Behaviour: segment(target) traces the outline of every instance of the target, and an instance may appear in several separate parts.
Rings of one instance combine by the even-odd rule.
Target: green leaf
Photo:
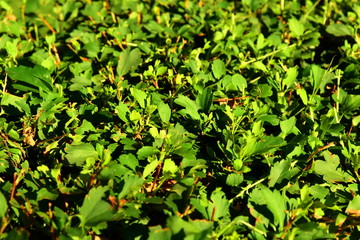
[[[85,133],[86,132],[95,132],[96,130],[92,123],[84,119],[82,125],[77,128],[75,132],[76,134],[81,135]]]
[[[208,205],[207,210],[208,215],[211,219],[208,220],[218,220],[224,217],[228,214],[229,210],[230,203],[229,202],[226,198],[225,194],[220,189],[216,189],[211,195],[211,200]]]
[[[31,111],[29,106],[26,101],[26,98],[22,98],[8,93],[4,92],[1,99],[1,106],[12,106],[16,108],[21,112],[24,112],[29,115],[31,114]],[[11,113],[14,114],[14,112]]]
[[[161,101],[158,105],[158,110],[160,118],[162,121],[163,122],[168,123],[170,121],[171,115],[171,109],[168,104],[166,104],[162,102]]]
[[[23,228],[15,228],[17,229],[13,229],[7,234],[6,239],[7,240],[28,240],[30,236],[30,234],[27,229]]]
[[[243,93],[245,93],[245,89],[247,88],[247,82],[246,80],[242,75],[238,74],[234,74],[231,78],[232,83],[236,86],[237,89]]]
[[[240,159],[236,159],[233,163],[234,168],[237,172],[238,171],[243,167],[243,161]]]
[[[197,240],[208,239],[208,234],[210,234],[213,226],[213,222],[201,220],[197,220],[191,221],[193,220],[186,221],[181,218],[182,217],[176,216],[172,216],[167,219],[167,224],[166,224],[173,234],[177,234],[176,235],[181,237],[181,239],[192,239]]]
[[[262,115],[257,118],[257,121],[261,121],[270,123],[273,126],[275,126],[279,125],[279,121],[280,122],[278,118],[277,119],[277,115],[269,114],[265,114],[267,115]]]
[[[145,159],[154,154],[156,154],[160,152],[159,150],[151,146],[144,146],[138,150],[137,153],[138,159],[141,160]]]
[[[155,226],[153,226],[149,228],[150,232],[149,233],[149,237],[146,239],[151,240],[171,240],[171,230],[168,228],[163,228],[159,225]]]
[[[305,30],[305,28],[303,24],[298,20],[294,18],[291,18],[289,21],[289,27],[291,32],[291,36],[296,38],[302,36]]]
[[[121,191],[118,196],[118,199],[122,199],[127,197],[131,197],[135,195],[138,193],[142,186],[144,182],[142,178],[136,175],[125,175],[123,178],[124,185],[122,187]]]
[[[262,140],[258,141],[255,146],[253,152],[253,154],[260,154],[265,153],[271,150],[276,149],[282,146],[286,143],[281,137],[265,136]]]
[[[299,131],[295,125],[296,125],[296,118],[294,117],[292,117],[288,119],[280,122],[280,127],[282,132],[282,136],[284,137],[291,133],[295,134],[296,136],[299,132]]]
[[[45,188],[41,188],[41,189],[37,191],[37,196],[36,200],[39,201],[45,199],[52,200],[56,200],[59,194],[57,191],[49,191],[49,190]]]
[[[129,116],[130,121],[131,121],[135,123],[136,123],[142,119],[142,116],[138,111],[135,110],[131,111],[131,112]]]
[[[185,113],[191,116],[191,118],[195,120],[199,120],[200,118],[200,116],[198,112],[199,108],[195,101],[192,100],[186,96],[182,95],[179,95],[178,98],[176,98],[174,102],[179,105],[185,107]]]
[[[345,92],[341,87],[339,90],[338,88],[336,92],[332,94],[332,98],[335,102],[340,103],[342,104],[348,95],[347,92]]]
[[[134,49],[130,51],[128,47],[127,49],[120,53],[117,69],[117,73],[119,76],[123,76],[129,72],[129,71],[134,70],[140,65],[142,60],[141,57],[141,53],[139,49],[137,48]]]
[[[229,174],[226,179],[226,184],[230,186],[238,186],[242,183],[244,178],[242,174],[241,174],[231,173],[233,174]]]
[[[263,98],[271,96],[273,93],[271,86],[267,84],[259,84],[258,87],[259,92],[259,96]]]
[[[357,116],[352,119],[352,122],[353,126],[357,126],[360,122],[360,115]]]
[[[19,85],[21,84],[16,85],[19,90],[26,90],[24,89],[34,92],[38,92],[39,87],[40,88],[46,92],[51,92],[52,90],[52,79],[50,78],[50,74],[49,70],[41,66],[36,65],[32,68],[20,65],[21,66],[6,69],[7,72],[10,77],[14,80],[20,81],[29,85],[25,86],[27,85]]]
[[[285,79],[283,81],[283,86],[284,84],[287,88],[294,87],[293,84],[296,82],[298,74],[298,68],[297,66],[295,67],[291,67],[287,70]]]
[[[290,159],[286,159],[288,160],[281,160],[280,162],[276,162],[272,167],[270,171],[269,180],[270,178],[269,185],[270,187],[274,187],[276,183],[281,184],[284,179],[288,180],[290,179],[299,173],[301,171],[297,168],[292,168]]]
[[[309,193],[315,197],[316,198],[321,199],[325,199],[326,197],[329,193],[330,192],[328,188],[318,185],[314,185],[310,187],[309,188]]]
[[[118,106],[115,107],[116,112],[120,119],[125,122],[128,122],[129,118],[130,112],[128,105],[124,103],[120,102],[119,102]]]
[[[78,166],[81,166],[86,160],[90,158],[95,159],[98,157],[97,151],[94,148],[92,144],[88,143],[82,143],[84,144],[68,145],[67,146],[65,150],[67,154],[65,156],[67,160],[68,160],[70,164],[74,164]]]
[[[212,106],[213,102],[213,94],[210,88],[207,88],[203,89],[202,93],[197,96],[197,99],[196,99],[201,109],[206,113],[208,113],[211,106]]]
[[[5,48],[7,52],[11,57],[15,59],[18,54],[18,41],[16,40],[12,41],[7,41],[5,45]]]
[[[0,192],[0,219],[4,218],[6,215],[8,207],[7,201],[5,197],[1,191]]]
[[[244,158],[248,157],[252,155],[255,149],[254,148],[254,147],[256,143],[256,138],[252,136],[251,136],[247,138],[245,146],[242,147],[240,154],[242,158]]]
[[[92,81],[86,77],[84,76],[77,76],[70,80],[74,83],[70,85],[69,90],[72,91],[77,91],[81,90],[85,87],[90,86],[92,85]]]
[[[209,202],[207,198],[207,194],[203,191],[200,191],[196,198],[192,198],[191,197],[190,202],[198,212],[202,214],[203,217],[209,220],[210,220],[211,216],[209,216],[207,211],[207,207],[209,204]]]
[[[145,108],[145,99],[147,98],[147,94],[143,91],[135,88],[131,88],[130,91],[131,93],[139,104],[141,108]]]
[[[346,212],[353,216],[360,217],[360,196],[358,195],[356,195],[349,203],[346,209]]]
[[[258,211],[264,215],[269,219],[272,220],[275,225],[279,226],[279,230],[282,230],[284,227],[284,223],[286,219],[286,213],[287,209],[286,204],[287,200],[285,196],[281,195],[279,191],[277,190],[272,191],[268,188],[255,188],[250,195],[250,201],[252,202],[256,205],[265,205],[265,206],[272,214],[272,218],[266,213],[268,212],[262,211],[259,207]]]
[[[153,161],[146,165],[145,169],[144,167],[143,175],[142,175],[144,179],[149,175],[153,173],[157,167],[160,162],[159,160],[153,160]]]
[[[261,61],[257,61],[255,62],[254,62],[252,66],[253,66],[253,68],[257,69],[264,72],[268,72],[268,69],[266,65]]]
[[[139,165],[138,159],[132,154],[131,153],[129,154],[124,154],[120,155],[119,160],[120,163],[126,166],[127,166],[134,171],[136,171],[136,169]]]
[[[176,173],[178,170],[178,168],[174,161],[170,159],[165,159],[164,163],[163,168],[164,173],[168,172],[172,174]]]
[[[9,167],[9,161],[6,160],[5,156],[6,156],[4,152],[0,152],[0,157],[3,157],[1,158],[0,159],[0,173],[3,173],[7,171]]]
[[[313,92],[315,93],[320,87],[320,85],[323,79],[325,72],[326,71],[317,65],[312,65],[311,68],[311,81],[313,88]]]
[[[91,58],[96,58],[98,55],[100,51],[100,46],[99,42],[93,41],[95,42],[89,42],[85,44],[83,48],[86,50],[87,50],[87,55]]]
[[[260,50],[261,49],[265,47],[267,45],[265,39],[264,35],[263,35],[261,32],[258,36],[256,43],[256,49]]]
[[[114,210],[109,203],[101,199],[105,196],[105,192],[109,190],[109,186],[99,186],[99,187],[91,189],[88,194],[85,198],[83,203],[79,210],[80,215],[84,218],[84,224],[87,226],[95,226],[100,223],[105,221],[109,221],[113,219],[114,215]]]
[[[327,32],[337,37],[348,36],[352,36],[352,32],[351,31],[348,27],[348,26],[342,23],[332,23],[326,27],[326,32]]]
[[[296,89],[297,94],[299,95],[301,99],[305,106],[306,105],[308,104],[308,98],[306,90],[303,88],[300,88]]]
[[[344,173],[339,169],[337,169],[338,164],[330,163],[326,161],[318,160],[314,162],[314,169],[315,173],[316,173],[323,176],[324,180],[334,183],[335,182],[343,182],[345,181],[344,177]]]
[[[225,65],[222,60],[217,59],[215,60],[214,60],[211,66],[212,71],[215,78],[218,79],[219,79],[226,74],[226,69]]]
[[[336,235],[328,233],[328,227],[318,223],[314,222],[308,222],[306,223],[302,223],[298,225],[299,232],[295,235],[296,239],[309,239],[313,240],[320,239],[336,239]]]
[[[167,67],[163,66],[161,66],[157,68],[156,72],[156,76],[159,76],[165,74],[167,71],[168,70]]]
[[[97,22],[101,21],[101,17],[100,13],[102,8],[102,4],[99,2],[95,2],[91,4],[86,4],[84,10],[83,8],[82,13],[86,16],[92,17],[93,21],[97,21]]]
[[[12,8],[9,4],[4,1],[1,1],[0,3],[0,7],[7,11],[11,11],[12,9]]]
[[[46,43],[49,45],[52,45],[50,44],[55,43],[56,37],[56,36],[57,35],[53,34],[49,36],[45,36]]]
[[[285,177],[290,168],[290,160],[281,160],[280,162],[276,162],[274,165],[271,169],[269,177],[270,181],[269,182],[269,186],[272,187],[277,183],[281,183],[281,182]]]
[[[348,113],[359,108],[360,106],[360,95],[347,95],[345,99],[342,104],[342,108],[340,109],[346,113]]]

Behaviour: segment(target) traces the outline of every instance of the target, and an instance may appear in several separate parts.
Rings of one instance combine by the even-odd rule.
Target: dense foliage
[[[360,3],[355,0],[244,0],[240,1],[192,0],[81,0],[8,0],[0,2],[0,80],[1,84],[0,147],[0,239],[198,239],[360,239],[360,156],[359,124],[360,120]]]

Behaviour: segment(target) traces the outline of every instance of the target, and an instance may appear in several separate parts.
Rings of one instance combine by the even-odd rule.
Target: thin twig
[[[42,15],[42,14],[37,15],[39,16],[39,17],[46,26],[50,29],[53,34],[54,34],[58,33],[56,31],[47,21]]]
[[[321,151],[334,146],[336,145],[332,142],[330,143],[329,143],[326,145],[317,149],[314,153],[309,156],[307,162],[308,162],[317,154]]]
[[[247,98],[250,96],[245,96],[243,97],[226,98],[222,98],[213,100],[215,102],[226,102],[238,100]]]
[[[246,187],[238,194],[233,198],[228,201],[231,203],[235,200],[235,199],[243,196],[245,192],[246,192],[252,188],[253,187],[262,182],[266,180],[268,178],[263,178],[251,184]]]

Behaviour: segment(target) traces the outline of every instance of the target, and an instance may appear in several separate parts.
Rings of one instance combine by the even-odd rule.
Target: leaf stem
[[[252,230],[253,230],[261,234],[262,235],[266,235],[266,232],[264,232],[254,226],[249,223],[242,220],[234,220],[231,222],[223,228],[220,232],[216,234],[216,239],[218,238],[226,232],[232,225],[239,224],[239,223],[244,225],[251,229]]]
[[[246,187],[238,194],[233,198],[228,201],[231,203],[235,200],[235,199],[243,196],[245,192],[246,192],[252,188],[253,187],[267,179],[268,178],[263,178],[251,184]]]
[[[249,64],[262,60],[266,58],[274,55],[280,52],[293,47],[297,46],[297,44],[291,44],[293,45],[289,45],[285,47],[274,51],[264,55],[258,58],[254,58],[246,62],[241,63],[241,64],[240,68],[244,67]]]
[[[0,229],[0,235],[2,235],[6,229],[8,225],[10,222],[9,220],[8,222],[8,218],[4,217],[2,220],[1,226]]]
[[[336,101],[334,109],[336,122],[339,123],[340,123],[339,112],[339,107],[340,91],[340,86],[341,74],[340,70],[337,70],[336,72],[337,84],[337,88],[336,95],[337,101]]]

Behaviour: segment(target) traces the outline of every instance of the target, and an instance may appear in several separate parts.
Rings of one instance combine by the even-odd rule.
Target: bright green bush
[[[93,0],[37,0],[11,1],[0,1],[0,80],[1,84],[0,147],[0,239],[199,239],[360,239],[360,221],[359,172],[360,72],[359,53],[360,3],[356,1],[334,0],[275,1],[271,0],[216,1],[118,0],[97,1]]]

